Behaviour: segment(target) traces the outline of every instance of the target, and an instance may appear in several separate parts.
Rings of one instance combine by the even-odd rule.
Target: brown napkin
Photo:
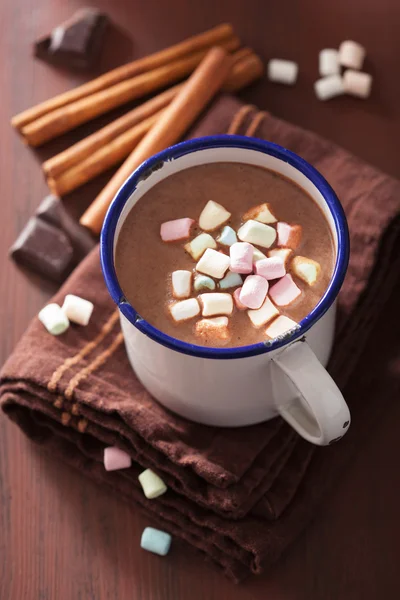
[[[59,339],[48,335],[36,318],[3,369],[0,393],[3,410],[34,440],[93,478],[118,490],[122,496],[139,504],[162,527],[194,546],[235,580],[269,566],[294,539],[313,515],[324,493],[336,482],[353,449],[358,448],[381,412],[399,390],[400,359],[396,354],[400,330],[397,316],[400,297],[399,273],[400,261],[400,183],[368,166],[332,144],[308,132],[247,107],[230,97],[221,97],[192,133],[196,136],[227,131],[255,135],[281,144],[293,150],[315,165],[334,187],[345,208],[350,223],[352,250],[349,271],[340,296],[337,341],[329,368],[344,393],[352,411],[352,425],[347,435],[337,445],[316,449],[302,440],[278,419],[242,429],[220,429],[193,424],[168,412],[154,401],[135,378],[126,358],[117,314],[103,283],[96,249],[76,270],[53,300],[60,303],[67,292],[81,295],[93,301],[96,307],[88,328],[72,327]],[[171,489],[157,500],[145,500],[136,477],[143,467],[155,468]],[[134,461],[131,469],[107,474],[102,464],[103,447],[114,443],[130,453]]]

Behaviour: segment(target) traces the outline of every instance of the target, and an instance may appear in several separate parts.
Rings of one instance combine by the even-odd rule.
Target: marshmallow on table
[[[320,273],[321,268],[319,263],[311,259],[301,256],[297,256],[292,259],[291,267],[295,275],[310,285],[313,285],[316,281]]]
[[[180,301],[169,306],[169,309],[173,319],[178,322],[187,320],[192,318],[196,316],[200,313],[200,309],[199,304],[196,298],[191,298],[189,299]]]
[[[277,256],[273,256],[259,261],[255,265],[255,270],[256,274],[260,275],[266,279],[269,280],[277,279],[283,277],[286,273],[285,265],[283,258]]]
[[[161,239],[166,242],[177,241],[189,238],[191,228],[194,223],[194,220],[190,218],[182,218],[162,223],[160,229]]]
[[[226,315],[228,316],[232,314],[233,310],[233,300],[231,294],[227,293],[208,293],[199,295],[202,305],[202,315],[208,317],[206,316]]]
[[[201,233],[190,242],[185,245],[184,248],[192,257],[194,260],[198,260],[203,254],[208,247],[214,249],[218,247],[214,239],[210,234],[206,233]]]
[[[196,270],[201,273],[208,275],[217,279],[222,279],[230,264],[230,258],[226,255],[221,252],[208,248],[203,255],[199,261],[196,265]]]
[[[141,548],[148,551],[161,556],[164,556],[168,554],[171,544],[172,539],[170,534],[154,528],[150,527],[146,527],[142,533],[141,542]]]
[[[71,294],[67,294],[64,300],[62,308],[63,311],[69,320],[77,324],[84,326],[88,325],[90,319],[93,311],[94,307],[93,303],[75,295]]]
[[[257,245],[262,247],[269,248],[275,241],[277,232],[274,228],[270,226],[251,219],[239,228],[238,233],[238,238],[242,241]]]
[[[253,310],[248,310],[247,313],[254,327],[259,328],[266,324],[279,314],[279,311],[267,296],[262,305],[259,309]]]
[[[268,257],[281,257],[284,263],[286,269],[287,267],[288,259],[293,252],[294,251],[290,248],[276,248],[269,251],[268,252]]]
[[[339,62],[341,66],[359,70],[362,68],[366,52],[365,48],[356,42],[348,40],[342,42],[339,48]]]
[[[288,60],[278,59],[271,59],[268,63],[268,79],[271,81],[281,83],[288,85],[294,84],[296,82],[298,73],[298,67],[297,63]]]
[[[67,317],[62,309],[59,305],[55,303],[51,303],[46,306],[39,312],[38,317],[41,322],[49,333],[56,336],[62,334],[68,329],[69,325],[69,321]]]
[[[226,341],[231,338],[228,326],[229,320],[225,315],[220,317],[208,318],[197,321],[195,328],[195,335],[205,341]]]
[[[138,476],[138,479],[142,487],[144,494],[147,499],[154,499],[162,495],[167,491],[167,487],[161,478],[155,473],[151,469],[147,469]]]
[[[277,318],[267,327],[265,334],[272,339],[283,335],[293,328],[298,328],[298,324],[291,319],[282,315]]]
[[[219,281],[219,285],[220,289],[227,289],[239,286],[241,286],[243,282],[241,276],[237,273],[229,271],[227,274],[224,278]]]
[[[249,275],[245,280],[240,293],[239,298],[240,302],[248,308],[255,309],[259,309],[262,305],[268,292],[269,285],[266,279],[258,275]]]
[[[251,220],[255,220],[267,224],[278,222],[276,218],[272,211],[271,207],[268,203],[264,203],[253,207],[246,212],[243,216],[243,221]]]
[[[123,469],[131,467],[131,457],[127,453],[120,449],[115,446],[104,448],[104,455],[103,460],[106,471],[111,471]]]
[[[247,308],[240,300],[241,287],[235,290],[233,294],[233,298],[236,308],[241,311],[244,310],[248,309]]]
[[[344,87],[343,78],[338,74],[336,75],[331,75],[318,80],[314,84],[314,90],[316,95],[319,100],[324,101],[344,94]]]
[[[301,239],[302,231],[302,227],[299,225],[291,225],[282,221],[277,224],[278,246],[289,247],[287,248],[296,249],[300,243]]]
[[[237,242],[237,236],[235,231],[232,227],[228,226],[225,226],[222,230],[222,231],[219,237],[217,237],[217,240],[221,245],[228,246],[228,247]]]
[[[246,242],[237,242],[230,247],[230,269],[233,273],[248,274],[252,272],[253,268],[253,253],[254,249],[252,245]]]
[[[271,287],[269,291],[269,296],[277,306],[287,306],[297,298],[301,293],[301,291],[295,283],[290,275],[286,274],[285,276],[281,278],[278,282]]]
[[[253,248],[253,264],[254,264],[260,260],[265,259],[266,257],[266,255],[262,253],[259,249],[255,248]]]
[[[191,287],[192,272],[185,270],[177,270],[172,273],[172,284],[173,296],[178,299],[186,298],[190,297]]]
[[[320,51],[319,56],[319,73],[321,77],[332,75],[336,75],[340,73],[339,54],[337,50],[329,48]]]
[[[223,206],[211,200],[206,204],[206,205],[199,217],[199,227],[205,231],[212,231],[218,228],[222,225],[228,221],[231,215]]]
[[[343,82],[345,93],[358,97],[362,98],[366,98],[370,95],[372,84],[372,77],[370,74],[349,69],[344,72],[343,78]]]
[[[200,291],[206,289],[213,290],[216,288],[216,284],[214,280],[210,277],[203,275],[196,275],[194,283],[194,287],[195,291]]]

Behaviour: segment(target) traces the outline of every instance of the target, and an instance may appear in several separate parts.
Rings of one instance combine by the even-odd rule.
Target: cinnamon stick
[[[154,154],[177,142],[186,129],[191,125],[209,101],[222,86],[229,73],[231,66],[231,59],[222,48],[213,48],[209,52],[156,123],[141,141],[80,219],[80,223],[89,228],[94,234],[100,232],[106,211],[117,191],[133,171],[145,160]]]
[[[249,85],[261,77],[264,72],[264,66],[262,61],[258,55],[253,53],[246,55],[239,61],[234,64],[231,73],[224,86],[224,91],[231,92],[235,92]]]
[[[52,111],[114,85],[125,80],[162,66],[191,53],[217,45],[234,35],[232,24],[222,24],[214,28],[185,40],[160,51],[121,66],[106,73],[93,80],[41,103],[13,117],[11,124],[18,129]]]
[[[125,103],[138,98],[177,81],[183,78],[194,70],[204,57],[208,50],[203,50],[183,58],[119,83],[53,111],[25,126],[20,131],[29,145],[38,146],[104,113]],[[238,44],[237,38],[230,38],[220,45],[230,51],[236,48]]]

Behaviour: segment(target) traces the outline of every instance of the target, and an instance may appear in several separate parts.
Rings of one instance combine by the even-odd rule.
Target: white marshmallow
[[[178,322],[187,320],[192,318],[196,316],[200,313],[200,309],[198,301],[196,298],[191,298],[184,300],[180,301],[169,306],[169,309],[173,319]]]
[[[223,316],[221,317],[217,317],[198,320],[195,326],[195,335],[200,338],[205,342],[225,342],[229,340],[231,336],[229,331],[228,324],[229,320],[228,317]]]
[[[195,278],[194,284],[194,288],[196,291],[200,291],[205,289],[214,290],[216,286],[216,285],[215,281],[211,278],[207,276],[203,275],[197,275]]]
[[[252,272],[253,268],[253,257],[254,247],[250,244],[246,242],[238,242],[230,247],[230,270],[235,273],[248,274]]]
[[[211,200],[206,204],[206,205],[199,217],[199,227],[205,231],[212,231],[216,229],[228,221],[231,215],[223,206]]]
[[[55,303],[51,303],[46,306],[39,312],[38,317],[41,322],[49,333],[56,336],[61,334],[67,330],[69,326],[69,321],[67,317],[64,312],[59,305]]]
[[[231,294],[227,293],[206,293],[199,296],[201,300],[203,308],[202,313],[203,316],[226,315],[231,315],[233,308],[233,300]]]
[[[267,327],[266,331],[266,335],[272,339],[283,335],[293,328],[297,328],[299,327],[297,323],[291,319],[282,315],[277,318]]]
[[[243,216],[243,220],[246,221],[251,219],[267,224],[273,223],[277,222],[277,219],[273,213],[271,207],[268,203],[264,203],[253,207],[246,212]]]
[[[275,242],[276,236],[276,230],[272,227],[254,220],[249,220],[238,229],[238,236],[240,240],[263,247],[268,248]]]
[[[208,275],[217,279],[222,279],[230,264],[230,258],[226,255],[222,253],[212,249],[208,248],[203,255],[199,261],[196,266],[196,270],[201,273]]]
[[[184,249],[191,255],[194,260],[198,260],[203,254],[207,248],[217,248],[217,245],[214,239],[210,234],[206,233],[202,233],[195,238],[184,246]]]
[[[259,249],[255,248],[253,250],[253,264],[257,263],[258,261],[266,258],[266,255],[262,253]]]
[[[260,275],[266,279],[269,280],[277,279],[283,277],[286,273],[286,269],[284,264],[284,260],[280,257],[276,256],[274,257],[269,257],[261,261],[258,261],[255,266],[255,271],[257,275]]]
[[[342,66],[354,69],[361,69],[363,64],[366,53],[365,48],[356,42],[348,40],[342,42],[339,48],[339,62]]]
[[[247,313],[254,327],[259,328],[266,324],[279,314],[279,311],[267,296],[265,300],[260,309],[252,310],[248,310]]]
[[[318,80],[314,83],[314,87],[315,93],[318,99],[322,101],[325,101],[330,99],[344,94],[344,86],[342,76],[338,75],[331,75]]]
[[[288,85],[296,84],[295,83],[297,79],[298,71],[298,67],[297,63],[288,60],[278,59],[271,59],[268,63],[268,79],[271,81],[281,83]]]
[[[282,258],[286,269],[287,267],[288,260],[293,251],[291,248],[276,248],[269,251],[268,252],[268,257],[278,257]]]
[[[238,273],[230,272],[227,273],[227,274],[224,278],[219,281],[219,285],[220,289],[227,289],[240,286],[242,285],[243,281],[241,277]]]
[[[319,263],[311,259],[301,256],[297,256],[292,259],[291,267],[295,275],[310,285],[313,285],[316,281],[320,273],[321,268]]]
[[[173,296],[178,299],[189,298],[191,291],[191,286],[192,272],[185,270],[177,270],[172,273],[172,282]]]
[[[337,50],[329,48],[320,51],[319,56],[319,73],[321,77],[332,75],[336,75],[340,73],[339,54]]]
[[[344,89],[347,94],[362,98],[366,98],[370,95],[372,84],[372,77],[370,74],[349,69],[344,72],[343,79]]]
[[[225,226],[222,231],[220,235],[217,239],[218,242],[222,245],[230,247],[231,246],[238,241],[236,233],[233,228],[229,226]]]
[[[62,308],[63,311],[69,320],[70,321],[80,325],[84,326],[88,325],[90,319],[93,311],[94,307],[93,303],[87,300],[72,294],[68,294],[65,298]]]

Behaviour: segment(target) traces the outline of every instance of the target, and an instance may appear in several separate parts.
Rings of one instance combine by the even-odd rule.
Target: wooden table
[[[367,600],[400,598],[398,559],[400,550],[398,441],[399,405],[388,413],[345,473],[313,523],[272,572],[236,587],[190,553],[173,551],[165,560],[139,550],[139,538],[147,520],[138,512],[33,446],[4,416],[0,420],[0,600],[126,600],[233,600],[237,599],[312,600]],[[393,175],[400,176],[400,108],[399,45],[400,3],[396,0],[338,0],[330,4],[316,0],[295,0],[291,2],[267,2],[263,0],[234,0],[230,2],[173,0],[99,0],[96,4],[110,15],[120,30],[112,33],[102,64],[103,70],[135,56],[146,54],[223,21],[231,20],[244,42],[253,46],[265,59],[272,57],[292,58],[300,63],[300,80],[294,89],[262,82],[242,94],[245,99],[330,138]],[[0,8],[1,112],[0,178],[3,233],[1,237],[1,362],[7,358],[29,322],[53,291],[21,272],[7,259],[7,250],[45,194],[46,187],[39,168],[39,160],[83,135],[83,129],[35,153],[24,147],[7,122],[12,114],[79,83],[84,77],[61,72],[32,59],[32,41],[52,28],[83,4],[78,0],[2,0]],[[336,46],[345,38],[356,39],[368,48],[366,67],[374,76],[373,98],[366,102],[346,98],[326,103],[316,101],[311,87],[317,76],[317,54],[322,47]],[[75,210],[81,210],[107,178],[85,187],[70,200]]]

